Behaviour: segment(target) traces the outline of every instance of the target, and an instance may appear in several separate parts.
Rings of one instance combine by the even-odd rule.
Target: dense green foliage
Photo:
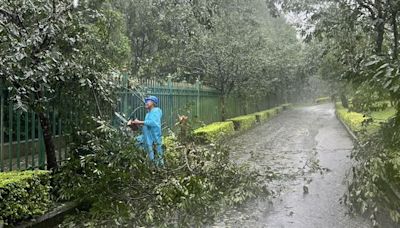
[[[199,80],[204,84],[218,90],[221,95],[221,105],[222,119],[226,120],[225,100],[232,92],[239,95],[242,108],[246,111],[247,99],[261,100],[270,97],[282,103],[294,98],[293,94],[303,89],[301,85],[307,83],[307,70],[303,69],[304,55],[303,47],[296,37],[296,31],[282,18],[273,18],[268,11],[266,2],[261,0],[243,1],[214,0],[182,1],[176,1],[172,0],[162,1],[126,0],[112,3],[127,17],[127,33],[130,39],[132,64],[130,68],[132,76],[142,78],[155,78],[159,80],[165,80],[168,75],[174,80],[185,80],[191,82]]]
[[[14,103],[16,109],[31,110],[37,113],[39,117],[45,141],[48,168],[56,168],[55,149],[50,128],[51,124],[47,113],[56,110],[64,118],[70,128],[65,130],[72,134],[78,129],[87,129],[92,127],[91,116],[103,115],[99,107],[106,109],[113,100],[110,89],[112,86],[107,78],[112,68],[123,63],[120,59],[125,55],[126,41],[123,34],[124,28],[123,17],[119,15],[97,1],[80,1],[80,5],[75,8],[70,0],[54,1],[35,0],[9,1],[2,0],[0,7],[0,34],[1,40],[0,65],[1,87],[6,88],[9,99]]]
[[[337,1],[329,0],[320,1],[314,0],[301,1],[283,0],[270,0],[270,7],[273,12],[281,12],[297,14],[302,20],[299,26],[304,38],[317,48],[313,52],[320,57],[314,64],[318,69],[318,73],[329,82],[335,90],[334,94],[340,99],[344,107],[350,108],[351,113],[342,107],[338,109],[339,116],[345,120],[353,130],[361,132],[362,147],[353,156],[358,162],[354,165],[355,175],[354,181],[350,188],[351,192],[349,200],[353,202],[354,209],[364,212],[372,213],[371,219],[375,222],[377,214],[381,213],[385,202],[394,221],[399,222],[399,215],[398,206],[392,198],[393,194],[400,189],[396,177],[398,162],[398,143],[400,139],[398,132],[400,125],[400,118],[399,41],[399,33],[398,29],[400,17],[399,13],[400,1],[394,0],[377,0],[373,1],[365,0],[346,1],[342,0]],[[395,117],[382,127],[374,121],[374,116],[382,119]],[[387,191],[386,181],[393,183],[393,190]]]
[[[45,143],[48,169],[57,169],[49,112],[56,111],[67,128],[64,133],[68,136],[69,159],[58,172],[55,181],[59,200],[79,199],[91,206],[89,212],[79,214],[77,218],[73,218],[65,225],[112,225],[127,224],[139,226],[178,222],[185,225],[200,224],[224,205],[234,205],[265,191],[257,181],[257,175],[229,161],[228,151],[219,147],[197,146],[190,140],[168,141],[166,169],[158,169],[148,164],[145,154],[134,146],[133,139],[109,127],[110,114],[114,111],[117,73],[122,71],[129,72],[130,86],[134,86],[142,79],[147,79],[200,82],[219,91],[222,120],[226,119],[226,97],[234,93],[239,97],[238,101],[246,114],[249,100],[279,104],[301,100],[299,94],[309,94],[309,84],[317,85],[318,78],[309,79],[309,75],[317,75],[312,60],[317,57],[317,45],[311,49],[298,40],[296,30],[282,17],[273,17],[265,0],[240,1],[222,0],[151,0],[24,0],[18,1],[0,0],[0,76],[1,88],[6,88],[6,95],[18,110],[32,110],[39,116]],[[256,114],[232,119],[237,129],[248,129],[256,123]],[[282,111],[282,106],[261,114],[260,119],[268,118]]]
[[[395,113],[393,109],[389,109],[384,111],[378,111],[371,113],[370,121],[365,121],[370,119],[361,113],[352,112],[337,103],[337,112],[338,116],[359,137],[360,143],[352,155],[357,162],[357,166],[352,170],[353,180],[350,184],[348,193],[346,196],[346,202],[352,210],[356,210],[369,215],[374,224],[378,224],[379,219],[381,215],[387,213],[395,222],[399,222],[400,216],[398,211],[400,196],[398,189],[400,188],[400,181],[399,176],[400,170],[398,142],[394,143],[393,139],[397,138],[399,133],[393,119]]]
[[[303,18],[303,24],[301,28],[308,38],[314,40],[315,45],[319,47],[318,53],[322,57],[317,65],[323,77],[328,80],[339,89],[338,93],[345,93],[349,96],[354,97],[354,108],[360,111],[364,111],[375,108],[375,103],[389,99],[398,111],[400,109],[398,105],[400,86],[398,78],[398,30],[400,1],[386,1],[382,0],[372,1],[359,0],[355,1],[333,1],[329,0],[319,1],[312,0],[304,1],[271,0],[275,3],[281,3],[284,11],[300,13],[307,11],[308,15]],[[346,88],[337,81],[352,83]]]
[[[220,91],[222,120],[226,119],[226,97],[235,92],[239,97],[244,113],[247,113],[247,100],[265,101],[267,98],[280,103],[299,98],[293,94],[302,93],[304,85],[308,83],[307,52],[305,46],[300,43],[296,36],[296,31],[282,18],[275,18],[271,16],[265,1],[259,0],[246,1],[210,0],[185,1],[165,0],[78,0],[73,2],[69,0],[56,1],[32,0],[13,1],[1,0],[0,12],[1,58],[0,64],[1,88],[7,88],[7,96],[15,105],[16,109],[25,110],[30,109],[38,114],[43,130],[49,168],[56,168],[54,143],[52,138],[51,125],[48,113],[55,111],[66,123],[66,133],[73,135],[80,130],[89,130],[95,126],[92,117],[108,118],[116,99],[113,92],[115,87],[113,83],[117,78],[113,72],[128,71],[132,80],[154,78],[164,82],[168,76],[175,81],[185,80],[191,82],[199,81]]]
[[[52,205],[50,198],[50,176],[48,172],[44,171],[26,171],[24,172],[10,172],[0,173],[0,222],[2,219],[5,225],[11,225],[24,220],[29,219],[35,216],[42,215],[47,212]]]
[[[367,136],[362,141],[363,145],[356,149],[352,156],[357,160],[357,165],[353,171],[353,181],[349,187],[348,200],[347,202],[351,209],[360,212],[369,216],[375,224],[379,224],[380,216],[388,214],[394,222],[400,223],[400,214],[398,210],[400,199],[399,188],[400,190],[400,180],[399,176],[400,170],[400,164],[399,160],[400,154],[398,148],[398,143],[389,143],[392,136],[398,137],[398,128],[393,128],[393,120],[382,127]]]
[[[97,131],[83,135],[87,140],[87,144],[75,148],[73,158],[66,165],[56,179],[60,186],[58,190],[60,198],[69,200],[76,198],[92,206],[88,212],[83,212],[65,222],[66,226],[87,225],[102,226],[129,224],[131,226],[164,225],[172,224],[191,225],[206,223],[224,206],[233,206],[257,195],[266,193],[258,179],[258,174],[250,172],[248,168],[236,165],[229,160],[229,153],[223,148],[212,146],[197,146],[187,140],[180,139],[183,144],[170,137],[167,144],[165,168],[158,168],[151,165],[148,161],[144,152],[136,148],[132,143],[128,143],[132,138],[124,136],[121,132],[103,124]]]

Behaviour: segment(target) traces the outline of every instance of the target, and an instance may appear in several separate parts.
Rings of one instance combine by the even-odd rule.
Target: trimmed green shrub
[[[320,97],[322,98],[317,98],[315,101],[315,103],[319,104],[331,102],[329,101],[331,100],[330,97]]]
[[[234,126],[233,122],[228,121],[230,122],[216,122],[197,129],[194,132],[196,138],[203,142],[215,142],[233,134],[235,130],[234,131]]]
[[[282,106],[277,106],[279,107],[273,108],[276,110],[277,114],[278,114],[284,110]]]
[[[282,105],[280,106],[284,109],[282,110],[286,110],[292,108],[293,105],[290,103],[285,104]]]
[[[273,117],[277,115],[282,109],[273,108],[271,109],[270,109],[263,111],[255,113],[254,115],[258,116],[257,119],[258,117],[257,121],[258,120],[261,122],[268,120]]]
[[[238,131],[238,130],[242,131],[250,128],[257,122],[263,122],[267,120],[292,106],[292,104],[284,104],[280,106],[270,109],[252,114],[244,116],[240,116],[235,118],[230,119],[226,122],[218,122],[210,124],[195,130],[194,132],[195,136],[203,142],[214,142],[219,140],[225,136],[232,135],[235,130]]]
[[[336,112],[338,117],[353,131],[357,133],[358,132],[362,130],[363,126],[363,122],[367,119],[363,114],[355,112],[351,112],[349,111],[340,104],[336,104]]]
[[[350,111],[342,106],[342,104],[338,102],[336,105],[336,112],[339,118],[348,125],[351,130],[356,133],[362,130],[366,130],[366,133],[371,134],[378,131],[381,127],[381,123],[386,123],[389,119],[395,116],[396,111],[394,107],[389,107],[384,110],[379,111],[371,112],[367,115],[361,113]]]
[[[254,126],[257,121],[256,120],[256,115],[253,114],[253,115],[240,116],[235,118],[230,119],[227,121],[232,121],[234,125],[234,129],[238,131],[239,130],[241,131],[249,129],[253,126]]]
[[[261,111],[263,112],[259,112],[255,113],[257,120],[257,122],[263,122],[269,119],[270,117],[270,113],[267,111]]]
[[[50,176],[48,171],[24,171],[22,172],[8,172],[0,173],[0,220],[3,220],[4,225],[10,225],[26,219],[45,214],[49,209],[51,205],[50,194]]]
[[[275,108],[271,109],[270,109],[264,112],[268,112],[269,114],[269,116],[270,118],[276,116],[278,113],[276,109]]]

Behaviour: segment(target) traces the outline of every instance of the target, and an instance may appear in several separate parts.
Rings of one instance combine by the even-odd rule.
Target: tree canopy
[[[269,5],[275,11],[281,9],[280,13],[292,13],[302,16],[304,21],[302,29],[305,34],[315,42],[321,44],[320,53],[323,53],[320,63],[321,75],[332,82],[352,82],[351,95],[364,95],[363,102],[371,104],[359,109],[367,111],[369,106],[373,107],[377,100],[389,99],[400,111],[399,101],[400,89],[398,61],[398,22],[399,18],[398,13],[400,2],[380,0],[374,1],[365,0],[347,1],[313,1],[298,1],[272,0]],[[367,98],[376,99],[372,102]]]
[[[176,81],[185,80],[191,82],[198,80],[220,92],[222,105],[225,97],[234,92],[240,94],[245,99],[272,93],[286,101],[299,85],[306,83],[302,53],[304,48],[297,38],[296,30],[287,23],[285,19],[272,17],[265,1],[257,0],[249,1],[231,1],[201,0],[192,1],[158,0],[101,0],[57,1],[37,0],[3,1],[0,7],[0,32],[1,38],[0,71],[1,81],[16,109],[32,110],[39,115],[44,133],[49,167],[55,167],[54,150],[49,124],[48,112],[56,110],[62,115],[69,116],[71,133],[90,126],[92,117],[102,116],[105,112],[103,108],[110,107],[115,99],[113,95],[112,72],[130,72],[130,78],[151,78],[163,81],[169,76]]]

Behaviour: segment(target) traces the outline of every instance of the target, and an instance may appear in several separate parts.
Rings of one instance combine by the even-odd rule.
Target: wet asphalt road
[[[325,104],[316,106],[297,108],[284,112],[270,121],[230,141],[231,149],[231,157],[235,162],[248,164],[262,173],[273,173],[277,176],[271,181],[266,181],[267,188],[273,191],[273,196],[257,199],[237,209],[226,211],[214,225],[214,227],[293,227],[297,228],[308,227],[347,227],[351,228],[372,227],[368,219],[357,216],[348,215],[346,206],[341,203],[341,199],[346,190],[347,175],[350,171],[351,163],[349,156],[353,147],[353,143],[344,128],[335,117],[333,104]]]

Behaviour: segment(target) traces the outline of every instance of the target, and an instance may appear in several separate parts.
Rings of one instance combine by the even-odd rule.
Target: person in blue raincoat
[[[138,136],[136,140],[139,146],[146,150],[151,161],[155,161],[157,165],[164,165],[162,145],[162,110],[158,107],[159,99],[154,96],[150,96],[145,99],[145,107],[148,111],[143,122],[137,119],[128,121],[128,125],[142,126],[142,135]],[[156,149],[157,155],[157,159],[155,159],[154,146]]]

